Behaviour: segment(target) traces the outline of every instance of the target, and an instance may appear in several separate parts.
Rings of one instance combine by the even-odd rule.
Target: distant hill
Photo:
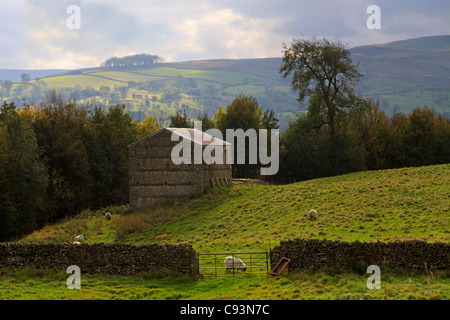
[[[353,61],[360,63],[360,71],[365,75],[358,86],[363,95],[380,100],[381,106],[385,109],[391,111],[396,107],[399,111],[408,112],[417,105],[433,107],[440,112],[450,112],[450,36],[434,36],[393,42],[388,44],[362,46],[351,49]]]
[[[70,70],[62,69],[50,69],[36,70],[14,69],[0,69],[0,80],[9,80],[14,82],[18,82],[21,81],[21,75],[25,73],[30,75],[30,78],[33,79],[49,76],[60,73],[69,71]]]
[[[388,48],[412,51],[425,52],[430,52],[438,50],[448,50],[450,45],[450,35],[444,35],[440,36],[431,36],[412,39],[397,41],[385,44],[383,46]]]
[[[264,58],[262,59],[222,59],[164,63],[158,63],[151,67],[102,67],[71,70],[0,70],[0,78],[19,81],[22,73],[29,73],[31,78],[42,77],[46,86],[41,91],[51,88],[65,89],[66,96],[75,97],[77,101],[103,104],[124,103],[137,120],[149,115],[166,118],[177,110],[184,109],[192,118],[206,111],[211,117],[219,106],[227,106],[237,94],[242,93],[255,96],[263,108],[272,108],[276,111],[283,129],[291,118],[300,110],[296,98],[289,85],[289,80],[282,78],[279,71],[282,62],[282,58]],[[359,69],[364,75],[357,88],[362,95],[379,101],[382,108],[390,115],[394,111],[408,113],[416,106],[429,106],[440,112],[450,113],[450,36],[444,35],[397,41],[385,44],[378,44],[355,47],[351,49],[353,61],[359,63]],[[32,102],[38,102],[40,94],[33,81],[19,89],[20,96],[12,96],[20,103],[23,98]],[[13,94],[20,85],[16,84],[12,91]]]
[[[181,62],[170,63],[164,64],[171,67],[191,69],[212,70],[223,70],[243,73],[247,73],[272,80],[280,81],[281,77],[279,71],[282,62],[282,58],[261,58],[257,59],[227,59],[205,60]]]

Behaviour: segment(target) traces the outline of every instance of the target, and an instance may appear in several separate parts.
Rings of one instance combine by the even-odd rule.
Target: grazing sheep
[[[317,211],[313,209],[311,210],[310,210],[308,214],[310,220],[311,219],[316,219],[317,217]]]
[[[106,221],[107,220],[111,220],[112,215],[111,214],[108,210],[105,214]]]
[[[84,241],[84,236],[80,234],[81,235],[78,235],[75,239],[75,241],[77,241],[81,243],[85,242]]]
[[[246,271],[246,266],[244,262],[240,259],[229,256],[224,260],[225,268],[226,266],[226,271],[235,269],[239,270]]]
[[[75,241],[71,244],[76,245],[80,245],[82,244],[78,241]]]

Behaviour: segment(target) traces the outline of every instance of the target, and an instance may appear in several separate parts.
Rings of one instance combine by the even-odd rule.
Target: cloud
[[[47,2],[37,1],[28,1],[23,12],[28,25],[27,40],[33,49],[33,56],[36,64],[46,57],[49,62],[44,67],[74,68],[97,65],[111,56],[130,54],[148,50],[149,46],[145,43],[156,43],[166,27],[150,22],[141,22],[131,13],[117,11],[114,7],[108,6],[100,3],[90,2],[86,3],[82,2],[76,3],[80,8],[81,28],[77,30],[72,30],[68,28],[66,23],[70,16],[66,11],[68,6],[74,4],[74,1],[51,1]]]
[[[211,10],[208,14],[200,17],[185,19],[177,23],[175,27],[179,34],[183,34],[182,48],[197,58],[216,58],[221,57],[234,58],[257,57],[265,57],[268,55],[279,55],[280,49],[274,49],[273,43],[276,41],[281,48],[281,43],[275,39],[279,36],[272,31],[285,22],[283,17],[274,17],[266,19],[256,18],[249,18],[242,15],[229,8]]]
[[[3,47],[0,56],[0,68],[78,68],[98,65],[111,56],[121,56],[143,52],[162,56],[168,61],[220,58],[243,58],[280,56],[283,42],[289,43],[293,37],[311,36],[334,37],[338,35],[351,46],[385,42],[428,35],[447,34],[450,29],[450,1],[438,0],[401,2],[385,0],[278,0],[197,0],[193,1],[171,0],[88,0],[55,1],[23,0],[5,3],[0,14],[0,32]],[[366,8],[374,3],[381,7],[382,30],[367,30],[366,25],[367,15]],[[69,16],[66,11],[67,6],[77,4],[81,10],[81,30],[69,30],[65,24]]]

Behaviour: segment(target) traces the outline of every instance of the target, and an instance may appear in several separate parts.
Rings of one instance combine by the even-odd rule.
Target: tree
[[[193,128],[193,124],[192,122],[186,114],[186,113],[185,109],[182,114],[181,111],[177,111],[175,115],[172,115],[170,116],[171,126],[177,128]]]
[[[42,108],[43,116],[36,119],[33,124],[34,129],[39,147],[42,151],[50,177],[49,178],[47,197],[45,203],[45,209],[48,214],[45,218],[47,221],[75,214],[79,210],[86,208],[89,203],[91,195],[92,178],[90,174],[90,166],[87,152],[83,137],[86,126],[85,115],[85,111],[78,108],[70,102],[62,105],[49,105]],[[56,99],[56,102],[61,102]]]
[[[267,109],[262,115],[260,127],[263,129],[278,129],[279,127],[278,123],[279,119],[275,117],[275,111],[272,109]]]
[[[6,95],[9,95],[10,93],[10,91],[13,85],[13,82],[9,80],[5,80],[3,83],[3,88],[7,89],[6,90]]]
[[[126,56],[121,58],[113,57],[108,59],[100,65],[103,67],[108,67],[112,68],[117,67],[127,67],[148,66],[152,66],[158,63],[162,63],[164,59],[156,55],[142,54],[137,54],[135,55]]]
[[[24,82],[29,82],[31,79],[30,75],[26,73],[23,73],[21,76],[21,80]]]
[[[407,152],[406,147],[404,143],[407,132],[408,119],[407,116],[401,113],[395,113],[390,120],[386,139],[388,142],[385,146],[386,160],[386,164],[388,168],[397,168],[402,167],[407,165],[408,161],[406,156]]]
[[[62,106],[65,104],[66,100],[61,92],[55,89],[52,89],[47,92],[44,100],[44,104],[47,106]]]
[[[138,125],[139,137],[144,137],[153,133],[159,130],[159,125],[155,118],[151,116],[146,116],[142,123]]]
[[[209,118],[208,114],[206,113],[204,113],[202,117],[199,113],[197,120],[201,121],[202,123],[202,131],[205,131],[209,129],[215,128],[215,124],[213,119]]]
[[[6,89],[2,87],[0,90],[0,101],[3,101],[3,98],[7,95],[7,91]]]
[[[434,163],[435,155],[434,112],[432,109],[416,107],[408,116],[408,124],[406,130],[406,135],[404,140],[404,144],[406,147],[409,165],[418,166],[430,165]]]
[[[252,96],[248,96],[242,93],[237,95],[230,105],[228,105],[223,113],[217,113],[216,124],[217,128],[225,135],[227,129],[242,129],[245,131],[251,128],[257,130],[260,128],[262,112],[262,108],[259,106],[256,98]]]
[[[315,178],[321,176],[321,164],[318,160],[318,154],[317,141],[318,135],[314,129],[312,124],[305,114],[300,114],[296,121],[291,121],[281,136],[280,147],[280,168],[277,176],[271,178],[285,182],[290,182]]]
[[[126,86],[119,86],[118,89],[119,92],[122,100],[126,100],[128,91],[128,87]]]
[[[266,127],[262,128],[262,123],[272,122],[276,122],[279,120],[268,120],[270,116],[270,112],[266,113],[266,117],[263,117],[263,109],[260,107],[256,98],[252,96],[248,96],[242,93],[241,92],[224,111],[220,106],[218,111],[215,114],[216,127],[222,132],[223,137],[226,137],[226,129],[241,129],[245,132],[250,129],[254,129],[257,133],[259,129],[271,129]],[[261,164],[233,164],[233,176],[241,178],[253,178],[259,175]],[[245,145],[246,159],[249,160],[249,150],[250,138],[246,140]],[[237,148],[235,145],[234,150],[234,159],[237,159]]]
[[[14,95],[15,94],[17,98],[23,98],[23,96],[22,96],[24,92],[28,89],[28,86],[24,84],[21,84],[16,87],[14,91],[15,91]]]
[[[439,164],[450,163],[450,119],[445,119],[440,113],[434,122],[435,142],[436,153],[435,157],[435,163]]]
[[[336,132],[333,141],[330,140],[325,129],[317,130],[315,121],[307,114],[300,114],[296,120],[290,123],[281,136],[280,159],[280,168],[278,176],[274,178],[285,182],[297,181],[335,175],[336,173],[343,174],[355,171],[361,171],[366,169],[365,161],[366,159],[366,152],[363,144],[360,143],[360,136],[358,131],[348,122],[340,126]],[[338,171],[333,165],[330,155],[331,143],[339,144],[339,153],[335,156],[339,165]]]
[[[31,100],[33,100],[33,102],[37,103],[38,100],[42,99],[43,93],[41,87],[37,86],[33,86],[32,90],[31,91]]]
[[[13,103],[8,104],[4,103],[2,108],[0,108],[0,241],[4,241],[14,236],[22,235],[33,230],[38,226],[39,214],[42,213],[41,208],[44,200],[48,178],[46,169],[43,162],[40,157],[35,135],[32,129],[29,125],[18,113]]]
[[[94,112],[87,120],[87,126],[85,130],[83,139],[88,155],[90,167],[90,175],[93,181],[90,206],[96,208],[113,204],[117,205],[127,203],[129,194],[128,167],[128,145],[138,140],[139,136],[138,129],[136,123],[132,121],[130,114],[125,112],[125,105],[115,105],[110,107],[106,111],[100,108],[95,108]]]
[[[331,41],[326,39],[294,39],[289,47],[283,43],[284,55],[280,72],[284,78],[291,76],[291,88],[298,93],[298,101],[304,106],[307,101],[308,114],[316,129],[320,130],[324,127],[329,137],[329,153],[332,166],[337,174],[339,170],[338,156],[339,146],[337,137],[338,127],[347,117],[348,113],[361,106],[361,99],[354,94],[354,87],[362,76],[350,58],[350,52],[340,40]]]
[[[108,98],[111,91],[110,87],[104,85],[100,87],[100,92],[104,99],[104,103],[106,104]]]
[[[367,160],[366,158],[367,169],[372,170],[383,169],[387,168],[386,157],[386,150],[388,143],[389,121],[384,112],[379,109],[379,103],[377,102],[367,100],[365,107],[360,109],[352,115],[351,126],[359,133],[360,143],[364,146],[367,153]]]

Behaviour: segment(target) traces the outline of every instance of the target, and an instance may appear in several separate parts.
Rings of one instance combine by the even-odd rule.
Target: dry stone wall
[[[170,270],[178,273],[194,275],[198,273],[198,262],[196,253],[191,246],[186,244],[176,245],[166,244],[162,245],[154,244],[133,245],[129,244],[83,244],[79,245],[59,244],[36,244],[14,243],[0,243],[0,268],[16,269],[23,266],[31,266],[44,269],[61,269],[66,270],[68,266],[73,265],[80,267],[82,273],[93,274],[112,274],[129,275],[140,272]]]
[[[196,275],[199,271],[198,257],[191,245],[185,244],[176,245],[168,244],[144,244],[140,245],[124,244],[83,244],[79,245],[55,244],[0,243],[0,268],[15,269],[25,266],[31,266],[44,269],[61,269],[66,270],[68,266],[73,265],[80,267],[82,273],[93,274],[111,274],[130,275],[141,272],[169,270],[178,273],[190,275]],[[274,247],[271,256],[271,270],[283,256],[291,259],[290,269],[347,268],[356,265],[367,267],[373,265],[399,267],[410,269],[423,268],[425,263],[429,269],[450,269],[450,243],[428,243],[421,241],[385,242],[345,242],[325,240],[306,239],[295,239],[286,241],[281,241],[279,246]]]
[[[429,268],[440,269],[450,269],[450,243],[429,243],[422,241],[374,242],[346,242],[325,240],[307,239],[293,239],[295,240],[281,241],[279,246],[275,246],[272,253],[271,263],[273,268],[282,257],[286,257],[291,259],[291,263],[290,268],[310,268],[312,269],[325,267],[334,268],[345,268],[355,264],[372,265],[387,265],[391,267],[400,267],[409,269],[418,268],[424,268],[425,262]]]

